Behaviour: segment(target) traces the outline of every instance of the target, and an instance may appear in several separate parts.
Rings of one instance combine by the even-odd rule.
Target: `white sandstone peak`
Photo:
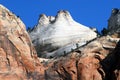
[[[49,24],[49,19],[45,14],[41,14],[40,16],[39,23],[42,27],[43,26],[47,24]]]
[[[41,54],[45,53],[49,53],[53,51],[60,54],[60,52],[56,52],[61,50],[63,50],[59,48],[65,47],[64,48],[64,50],[69,50],[67,45],[73,44],[80,43],[86,43],[86,42],[91,40],[97,37],[97,34],[92,30],[90,28],[83,25],[79,23],[74,20],[73,19],[68,11],[62,10],[57,13],[56,17],[47,16],[49,17],[45,16],[47,15],[42,15],[39,21],[39,24],[35,27],[37,27],[37,30],[34,30],[29,33],[34,45],[35,45],[37,51]],[[60,51],[63,52],[64,52],[64,51]],[[41,24],[43,25],[40,25]],[[66,47],[67,46],[67,49]],[[60,50],[57,50],[58,49]],[[58,51],[55,51],[56,50]],[[67,52],[69,51],[66,51]]]

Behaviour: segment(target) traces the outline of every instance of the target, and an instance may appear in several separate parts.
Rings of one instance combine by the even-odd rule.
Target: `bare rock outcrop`
[[[68,11],[62,10],[57,13],[56,17],[51,16],[47,16],[44,14],[41,15],[38,23],[37,26],[35,26],[30,32],[29,30],[29,34],[34,45],[37,51],[38,55],[38,56],[46,58],[58,56],[63,55],[64,51],[67,53],[71,51],[71,48],[76,48],[76,44],[78,43],[79,45],[77,46],[80,46],[86,43],[86,42],[91,40],[97,37],[97,33],[96,33],[91,29],[88,27],[81,24],[77,22],[73,19]]]
[[[65,54],[61,56],[50,59],[40,58],[38,57],[33,45],[25,28],[25,26],[19,18],[17,17],[7,9],[1,5],[0,6],[0,80],[120,80],[120,50],[119,33],[115,33],[104,36],[98,37],[94,39],[87,42],[81,46],[78,46],[73,50],[67,54]],[[54,23],[55,18],[53,17],[46,17],[45,15],[41,15],[44,17],[40,22],[42,23],[39,25],[47,25],[50,23],[48,22]],[[65,48],[64,47],[58,50],[60,51]]]
[[[48,69],[45,70],[45,75],[47,79],[48,80],[59,80],[57,79],[64,80],[120,80],[120,50],[120,41],[119,26],[114,24],[119,24],[119,10],[116,11],[118,12],[112,12],[116,14],[112,15],[116,19],[117,16],[117,22],[111,21],[115,19],[114,18],[110,18],[111,22],[110,21],[108,27],[109,33],[104,36],[98,37],[98,38],[86,43],[86,44],[74,50],[70,53],[59,58],[55,59],[51,61],[52,65],[53,66],[49,66]],[[49,65],[49,62],[48,63]]]
[[[35,77],[29,75],[32,74],[36,72],[37,66],[38,65],[40,66],[39,60],[38,60],[36,52],[32,44],[28,34],[25,28],[25,26],[22,21],[7,9],[1,5],[0,6],[0,80],[26,80],[30,79],[31,80]]]
[[[119,72],[118,68],[116,69],[115,65],[120,68],[119,66],[119,62],[116,54],[118,50],[115,48],[119,48],[120,47],[116,46],[117,42],[111,40],[106,37],[101,37],[97,39],[84,46],[83,47],[78,49],[79,50],[74,51],[71,53],[63,57],[57,58],[57,59],[52,61],[52,66],[49,66],[48,70],[47,68],[46,71],[46,77],[48,77],[47,80],[59,80],[57,79],[64,80],[117,80],[117,77],[119,79]],[[114,56],[116,55],[117,57]],[[114,71],[113,69],[114,67]]]
[[[116,8],[112,9],[112,12],[110,17],[108,21],[108,30],[110,31],[110,35],[112,33],[118,32],[116,33],[120,33],[120,9]]]

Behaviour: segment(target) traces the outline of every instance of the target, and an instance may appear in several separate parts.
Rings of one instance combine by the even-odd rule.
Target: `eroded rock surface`
[[[30,74],[35,73],[37,68],[36,67],[36,66],[38,62],[37,55],[35,50],[32,44],[27,32],[25,28],[25,26],[22,21],[7,9],[1,5],[0,6],[0,80],[22,80],[33,79],[33,77],[28,74]]]
[[[57,13],[56,17],[51,16],[47,16],[44,14],[41,15],[38,23],[37,26],[36,26],[30,31],[29,32],[31,39],[36,49],[38,54],[40,57],[49,58],[50,56],[55,57],[53,56],[58,56],[63,55],[64,51],[67,53],[71,51],[71,47],[72,49],[76,48],[76,44],[78,43],[79,45],[77,46],[80,46],[86,43],[86,42],[91,40],[97,37],[97,33],[96,33],[91,29],[90,28],[79,23],[74,20],[73,19],[68,11],[62,10]]]
[[[69,53],[59,57],[55,57],[51,59],[39,58],[37,54],[25,29],[25,26],[20,19],[13,14],[11,12],[1,5],[0,6],[0,80],[120,80],[120,50],[119,33],[114,33],[110,35],[99,37],[91,41],[87,42],[83,45],[70,52]],[[47,17],[42,20],[39,22],[43,22],[39,25],[47,25],[50,19],[50,21],[54,23],[55,18],[50,16],[48,21],[44,23],[44,19],[48,19]]]
[[[111,10],[113,11],[112,12],[110,17],[108,21],[108,30],[110,30],[110,33],[116,33],[114,32],[120,33],[120,9],[116,8],[115,8]]]
[[[46,70],[46,76],[50,78],[47,80],[54,80],[52,79],[58,80],[56,79],[67,80],[118,80],[115,78],[119,78],[119,71],[118,69],[119,63],[118,59],[120,58],[115,57],[116,53],[120,53],[115,51],[118,51],[116,48],[119,48],[118,44],[117,47],[116,44],[118,43],[114,41],[108,41],[110,40],[106,37],[101,37],[94,41],[93,41],[85,46],[76,51],[75,51],[68,55],[57,59],[58,60],[53,61],[53,65]],[[117,70],[115,66],[115,64],[117,66]],[[114,47],[115,49],[114,51]]]

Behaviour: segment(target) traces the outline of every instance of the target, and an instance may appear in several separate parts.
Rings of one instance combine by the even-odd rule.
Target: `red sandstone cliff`
[[[31,42],[27,32],[25,28],[25,26],[21,20],[8,10],[5,7],[1,6],[0,7],[0,80],[25,80],[29,79],[29,74],[36,71],[36,66],[38,61],[36,52]]]

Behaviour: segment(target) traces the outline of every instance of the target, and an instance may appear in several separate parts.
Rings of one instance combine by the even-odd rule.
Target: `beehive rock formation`
[[[89,41],[97,37],[97,33],[96,33],[91,29],[90,28],[83,25],[79,23],[74,20],[73,19],[68,11],[62,10],[57,13],[56,17],[50,16],[46,16],[45,14],[41,14],[38,24],[30,31],[29,32],[31,39],[36,49],[38,54],[40,57],[46,53],[49,53],[45,55],[48,56],[52,56],[52,57],[56,55],[56,56],[63,55],[64,51],[68,53],[69,52],[71,51],[71,48],[75,48],[76,46],[74,45],[79,44],[78,46],[80,46],[87,42],[88,41]],[[63,48],[64,46],[64,50]],[[63,49],[60,49],[61,48]],[[58,50],[59,49],[61,50]]]

